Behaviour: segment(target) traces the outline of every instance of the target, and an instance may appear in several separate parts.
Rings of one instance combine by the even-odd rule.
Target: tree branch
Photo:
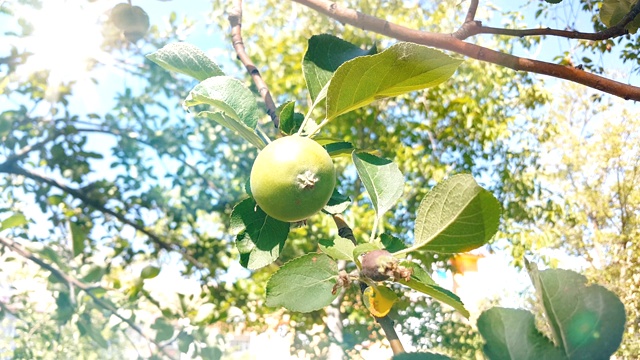
[[[465,19],[465,23],[474,21],[478,6],[479,2],[479,0],[471,0],[470,6]]]
[[[175,359],[172,355],[167,352],[164,348],[153,339],[146,335],[139,326],[129,319],[120,314],[117,309],[114,308],[109,304],[103,301],[90,290],[96,289],[97,288],[87,286],[86,284],[72,277],[48,264],[12,240],[4,237],[0,237],[0,243],[19,255],[35,263],[42,268],[48,271],[54,276],[69,286],[72,285],[83,291],[100,307],[108,311],[123,321],[132,329],[140,335],[147,341],[154,344],[164,355],[171,359]]]
[[[230,23],[231,27],[232,43],[239,60],[244,64],[245,68],[252,78],[257,88],[265,103],[267,113],[270,117],[275,127],[279,128],[279,119],[277,115],[276,107],[267,85],[261,76],[259,71],[253,63],[246,52],[243,41],[241,32],[242,12],[242,0],[235,0],[228,14],[228,19]]]
[[[523,71],[546,75],[571,81],[620,97],[626,100],[640,100],[640,88],[615,81],[574,68],[516,56],[500,52],[477,45],[465,42],[457,38],[452,34],[442,34],[426,32],[407,28],[351,9],[342,7],[328,0],[293,0],[343,23],[366,30],[375,32],[398,40],[411,42],[450,51],[478,60],[499,65],[518,71]]]
[[[72,188],[56,180],[36,173],[13,164],[5,167],[3,163],[0,167],[0,173],[4,172],[10,174],[21,175],[40,183],[45,183],[59,189],[101,212],[113,216],[121,222],[132,227],[146,235],[150,239],[161,248],[167,251],[178,251],[188,262],[201,269],[205,268],[203,264],[187,253],[185,249],[176,244],[170,244],[163,241],[160,237],[144,227],[144,226],[126,218],[125,216],[114,211],[108,208],[103,204],[91,198],[78,189]]]
[[[471,30],[471,36],[477,34],[492,34],[514,36],[522,37],[527,36],[545,36],[549,35],[574,39],[579,39],[597,41],[604,40],[628,34],[626,26],[634,20],[640,13],[640,1],[638,1],[624,17],[615,25],[603,31],[594,33],[587,33],[571,30],[562,30],[546,28],[534,29],[509,29],[486,27],[476,23],[475,29]],[[473,24],[468,27],[472,28]]]
[[[34,144],[28,145],[15,152],[15,153],[8,156],[2,164],[0,164],[0,167],[7,167],[12,165],[25,158],[31,151],[38,150],[42,148],[48,143],[54,140],[62,134],[55,132],[40,141]]]
[[[602,32],[590,33],[586,33],[573,30],[563,30],[547,28],[529,29],[514,29],[487,27],[480,24],[470,27],[471,30],[468,36],[473,36],[479,34],[490,34],[522,37],[529,36],[555,36],[573,39],[577,39],[597,41],[604,40],[624,35],[628,33],[627,29],[612,27]]]
[[[397,355],[405,352],[404,348],[394,327],[394,321],[387,316],[379,317],[374,316],[376,322],[380,325],[383,330],[392,350],[393,354]],[[351,240],[355,246],[357,242],[352,230],[341,215],[337,214],[332,216],[335,223],[338,229],[339,236]],[[362,293],[367,287],[367,285],[361,281],[360,286]]]

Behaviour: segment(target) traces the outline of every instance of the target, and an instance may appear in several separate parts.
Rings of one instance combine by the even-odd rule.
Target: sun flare
[[[103,39],[100,22],[105,10],[92,3],[76,0],[47,0],[39,10],[28,7],[20,8],[17,15],[27,20],[33,27],[33,31],[30,36],[18,39],[14,45],[33,54],[22,69],[24,75],[43,70],[49,70],[49,87],[53,89],[62,83],[81,80],[86,77],[90,62],[101,57],[103,53],[100,47]]]

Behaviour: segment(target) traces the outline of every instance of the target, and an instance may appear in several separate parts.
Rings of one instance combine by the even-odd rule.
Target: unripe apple
[[[148,31],[150,24],[148,15],[143,9],[138,6],[132,6],[126,3],[122,3],[117,5],[111,10],[110,19],[118,29],[122,30],[128,41],[135,42],[142,38]]]
[[[250,186],[252,195],[259,207],[268,215],[276,219],[287,222],[295,222],[303,220],[320,211],[328,202],[334,190],[336,178],[335,169],[331,158],[325,149],[315,141],[307,137],[292,135],[275,140],[265,147],[258,155],[252,167],[250,178]]]

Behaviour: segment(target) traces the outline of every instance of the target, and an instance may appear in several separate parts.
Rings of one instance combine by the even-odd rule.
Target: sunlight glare
[[[19,15],[27,20],[34,28],[32,35],[21,39],[15,45],[33,53],[23,68],[24,76],[40,70],[50,70],[48,82],[49,90],[55,91],[61,83],[85,80],[91,59],[97,59],[103,56],[103,52],[100,47],[102,42],[101,26],[99,21],[101,16],[104,16],[105,10],[85,1],[75,0],[49,0],[43,3],[43,9],[23,8]],[[56,93],[49,93],[50,96],[56,97]]]

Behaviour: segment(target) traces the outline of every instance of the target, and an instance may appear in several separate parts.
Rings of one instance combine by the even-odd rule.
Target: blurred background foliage
[[[251,273],[240,268],[228,222],[233,205],[246,196],[244,189],[256,151],[241,138],[214,123],[196,119],[180,105],[195,82],[155,66],[143,55],[201,31],[220,47],[210,53],[228,74],[250,81],[235,58],[228,36],[227,3],[216,0],[207,5],[206,29],[199,28],[195,20],[168,10],[152,20],[148,34],[133,44],[109,20],[110,1],[77,1],[72,5],[88,10],[101,5],[99,54],[77,69],[78,77],[60,78],[53,67],[32,68],[29,62],[37,56],[28,42],[43,24],[30,14],[44,11],[45,1],[1,1],[0,19],[6,24],[0,56],[0,173],[2,246],[0,256],[0,316],[11,331],[0,338],[0,356],[19,359],[160,357],[184,352],[193,357],[212,358],[235,349],[221,338],[226,333],[268,329],[267,316],[284,317],[281,310],[264,308],[264,285],[277,263]],[[541,79],[482,62],[467,60],[448,82],[431,90],[379,101],[375,105],[343,115],[325,128],[320,136],[342,139],[396,161],[407,182],[401,202],[386,218],[383,231],[410,242],[417,205],[431,187],[453,173],[468,172],[499,198],[505,208],[500,233],[486,251],[508,253],[515,267],[522,266],[524,257],[555,266],[570,253],[587,276],[617,292],[628,309],[628,330],[618,356],[629,359],[640,351],[638,305],[638,230],[640,210],[639,123],[633,107],[580,87]],[[310,105],[300,66],[309,36],[326,32],[367,48],[386,49],[394,40],[342,25],[293,2],[263,0],[244,4],[243,36],[247,50],[262,74],[278,105],[295,99],[298,112]],[[355,288],[345,293],[339,306],[307,314],[290,313],[284,330],[294,333],[293,348],[315,358],[327,358],[331,350],[356,359],[363,344],[383,340],[378,328],[360,302],[359,292]],[[481,341],[473,325],[433,301],[405,294],[392,315],[416,349],[431,349],[462,359],[480,358]],[[465,1],[361,1],[343,4],[417,30],[453,32],[467,14]],[[602,29],[597,13],[598,1],[579,1],[559,9],[535,0],[516,12],[482,2],[477,18],[501,18],[505,27],[519,27],[532,11],[541,23],[588,18],[587,25]],[[554,49],[555,62],[585,63],[590,70],[605,72],[604,59],[615,45],[615,61],[637,65],[637,43],[630,34],[615,42],[581,42]],[[359,241],[367,241],[375,214],[348,160],[337,158],[340,190],[354,201],[345,215]],[[317,240],[337,235],[330,217],[316,214],[306,225],[292,231],[279,263],[317,249]],[[472,41],[507,53],[536,48],[544,39],[483,36]],[[37,267],[11,251],[7,243],[17,243],[38,258],[87,286],[82,288]],[[433,271],[450,269],[447,258],[425,255],[423,260]],[[97,106],[93,109],[81,81],[92,83],[98,89]],[[146,12],[176,2],[139,1]],[[108,309],[115,309],[142,329],[139,333]],[[167,354],[153,350],[141,333],[161,345]],[[265,116],[262,127],[272,138],[278,135]],[[581,51],[591,51],[593,59],[582,56]],[[85,44],[73,44],[64,54]]]

